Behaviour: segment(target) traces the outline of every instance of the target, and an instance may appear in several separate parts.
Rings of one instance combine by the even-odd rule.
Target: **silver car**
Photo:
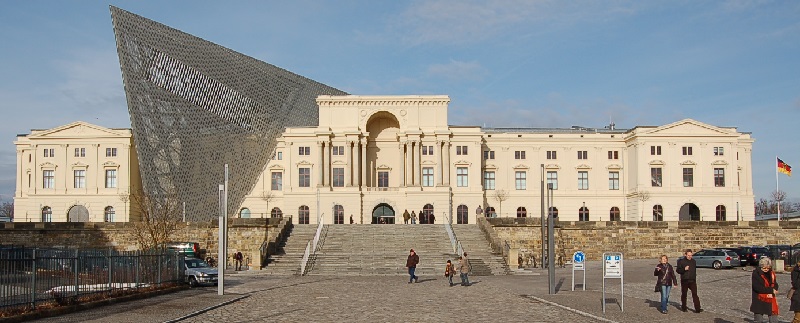
[[[218,270],[209,266],[205,261],[193,258],[186,258],[184,261],[186,280],[192,288],[200,285],[211,284],[217,285],[218,281]]]
[[[731,268],[740,266],[740,260],[738,254],[732,250],[724,249],[702,249],[693,254],[693,259],[695,259],[697,267],[710,267],[716,269],[727,268]]]

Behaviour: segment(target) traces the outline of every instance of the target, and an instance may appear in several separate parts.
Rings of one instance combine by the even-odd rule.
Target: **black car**
[[[740,258],[742,266],[751,265],[757,265],[761,257],[769,255],[769,251],[766,247],[752,246],[743,246],[735,248],[729,248],[738,254]]]
[[[766,245],[763,247],[767,248],[769,253],[767,254],[772,260],[779,259],[783,259],[787,261],[789,260],[789,253],[792,248],[790,245],[778,244],[772,245]]]

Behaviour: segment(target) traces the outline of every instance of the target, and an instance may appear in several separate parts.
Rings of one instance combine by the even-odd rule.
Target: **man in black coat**
[[[409,274],[410,278],[408,284],[412,283],[412,281],[414,281],[418,282],[418,276],[415,275],[415,271],[416,267],[419,262],[419,257],[414,250],[415,249],[411,249],[410,252],[409,257],[408,255],[406,266],[408,269]]]
[[[687,309],[687,290],[691,290],[695,311],[698,313],[702,312],[699,298],[697,294],[696,275],[696,261],[692,258],[693,254],[692,249],[686,249],[683,258],[679,259],[676,266],[676,271],[681,277],[680,286],[681,284],[681,310],[686,313]]]

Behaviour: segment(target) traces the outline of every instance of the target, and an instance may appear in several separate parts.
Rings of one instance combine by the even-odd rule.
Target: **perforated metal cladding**
[[[186,204],[187,220],[210,220],[218,215],[218,185],[224,182],[224,164],[229,164],[229,214],[234,215],[246,194],[252,190],[276,146],[276,141],[288,126],[317,126],[318,110],[315,100],[318,95],[347,95],[341,91],[115,7],[111,6],[111,13],[143,186],[146,194],[163,197],[173,192]]]

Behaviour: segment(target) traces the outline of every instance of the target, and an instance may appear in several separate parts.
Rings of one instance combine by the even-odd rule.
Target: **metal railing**
[[[44,304],[78,303],[87,296],[104,293],[109,295],[134,289],[156,287],[165,283],[182,282],[184,278],[184,272],[181,267],[183,255],[167,250],[157,250],[146,252],[134,251],[128,252],[109,250],[44,249],[0,246],[0,309],[27,307],[33,309]]]
[[[464,250],[462,245],[460,241],[458,241],[457,237],[453,229],[452,224],[452,215],[450,215],[445,223],[445,229],[450,239],[453,250],[453,252],[460,256],[464,254]]]
[[[318,245],[323,227],[323,222],[321,221],[323,214],[318,217],[318,226],[313,239],[308,243],[303,256],[300,267],[300,271],[299,275],[302,276],[306,274],[309,260],[312,257],[316,256],[316,252],[318,251]]]

